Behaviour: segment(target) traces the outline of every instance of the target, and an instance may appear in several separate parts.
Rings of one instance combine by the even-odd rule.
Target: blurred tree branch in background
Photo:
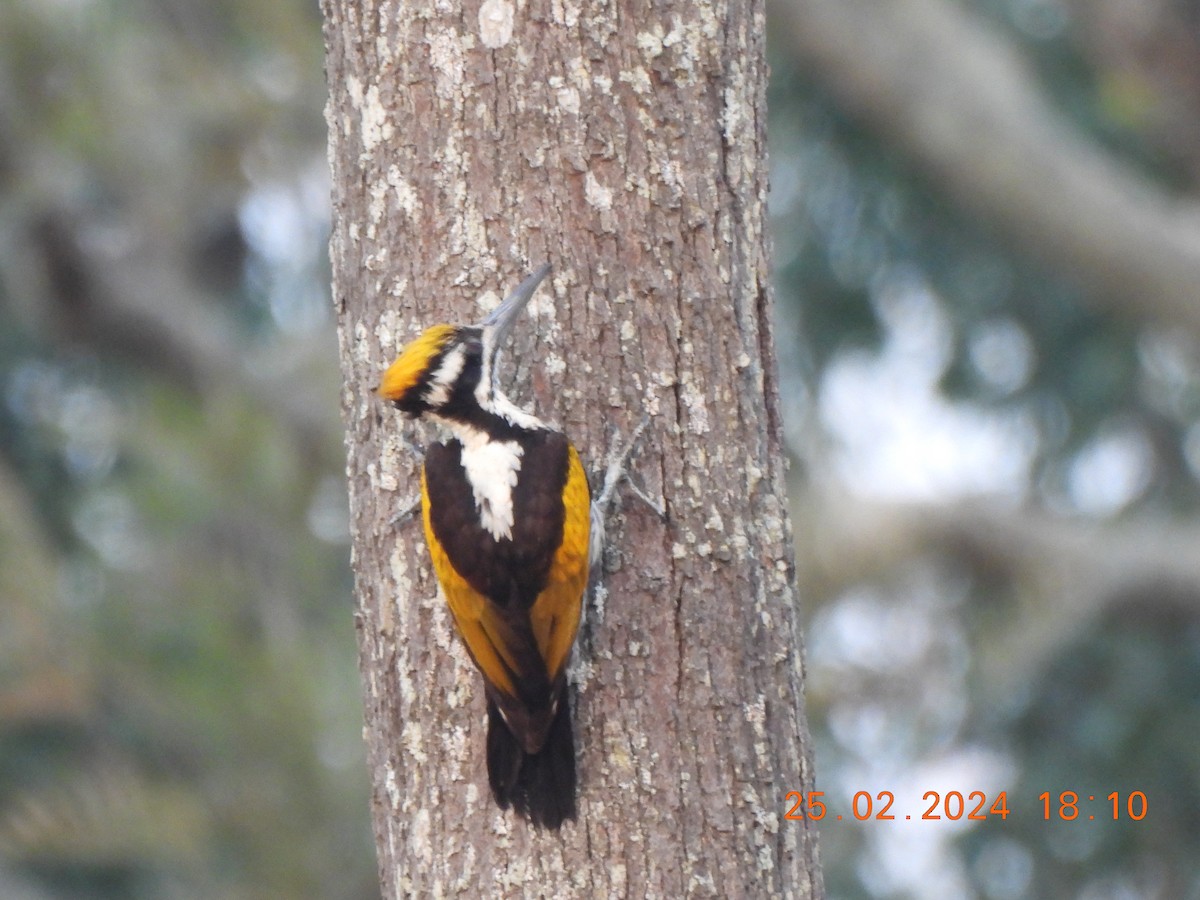
[[[1122,317],[1156,318],[1200,334],[1200,204],[1193,198],[1174,197],[1072,127],[1047,99],[1016,49],[962,5],[942,0],[775,0],[772,8],[797,56],[809,63],[846,108],[870,123],[882,138],[902,148],[965,209],[995,224],[1015,243],[1059,269],[1075,273],[1092,288],[1088,295]]]
[[[1157,590],[1177,588],[1183,604],[1200,616],[1200,526],[1193,519],[1177,520],[1150,517],[1105,524],[1082,518],[1069,518],[1026,507],[1010,507],[978,501],[947,503],[890,502],[863,498],[837,489],[804,489],[797,485],[794,495],[801,521],[820,521],[823,527],[800,536],[798,571],[805,596],[830,596],[864,579],[877,578],[914,558],[937,552],[961,560],[968,569],[987,572],[989,578],[1016,586],[1022,599],[1014,612],[991,630],[987,643],[978,649],[982,680],[990,693],[999,695],[1019,689],[1043,672],[1064,646],[1115,604],[1140,601],[1137,593],[1148,586]]]

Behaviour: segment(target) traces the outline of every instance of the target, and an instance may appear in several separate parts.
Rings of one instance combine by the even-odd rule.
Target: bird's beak
[[[491,335],[491,346],[498,348],[511,329],[515,321],[531,299],[540,283],[551,270],[551,265],[547,262],[529,276],[494,310],[482,321],[482,328]]]

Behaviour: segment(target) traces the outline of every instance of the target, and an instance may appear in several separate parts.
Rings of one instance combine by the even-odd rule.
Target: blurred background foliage
[[[770,7],[772,184],[781,359],[819,783],[834,814],[821,831],[826,882],[833,897],[1200,897],[1200,533],[1195,518],[1200,457],[1200,319],[1161,274],[1195,270],[1199,306],[1200,6],[1186,0],[777,1]],[[335,347],[325,255],[328,215],[319,12],[302,0],[0,0],[0,758],[0,897],[377,897],[355,659]],[[998,59],[990,85],[1015,77],[1012,136],[1032,126],[1024,152],[992,147],[1023,190],[996,190],[989,159],[926,153],[934,119],[895,114],[887,95],[920,65],[856,94],[852,68],[872,65],[871,48],[921,40],[920,60]],[[897,813],[920,815],[925,790],[1008,792],[1006,821],[849,822],[854,792],[895,792]],[[1117,198],[1103,221],[1071,206],[1070,179],[1045,177],[1041,150]],[[927,102],[956,120],[989,113],[967,70]],[[1039,793],[1096,795],[1077,821],[1043,821]],[[1139,233],[1105,244],[1103,229],[1127,221],[1165,250],[1120,263]],[[1065,213],[1091,255],[1046,230],[1038,199]],[[1107,794],[1146,793],[1147,817],[1112,821]],[[844,47],[820,16],[866,11]],[[895,8],[912,31],[888,33],[883,8]]]
[[[195,3],[188,0],[4,0],[0,15],[0,614],[0,897],[377,897],[354,646],[335,346],[327,277],[328,192],[324,150],[322,49],[316,5],[289,0]]]
[[[1200,533],[1195,524],[1200,437],[1200,228],[1196,191],[1200,169],[1200,6],[1192,2],[1101,0],[901,0],[780,2],[773,4],[770,109],[773,203],[783,376],[795,380],[787,409],[801,592],[807,606],[810,720],[815,728],[817,780],[837,820],[822,823],[822,852],[828,890],[835,897],[1200,897],[1197,803],[1200,799]],[[926,810],[925,791],[1006,793],[1010,816],[976,821],[913,822]],[[853,823],[850,804],[858,792],[894,792],[897,821]],[[1127,796],[1138,790],[1149,799],[1145,819],[1130,819]],[[1060,820],[1060,793],[1079,794],[1078,818]],[[1051,822],[1043,820],[1042,792],[1050,792]],[[1107,796],[1120,794],[1117,822]]]

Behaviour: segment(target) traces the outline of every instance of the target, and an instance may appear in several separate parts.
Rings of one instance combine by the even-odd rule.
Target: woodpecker
[[[547,263],[531,275],[478,326],[434,324],[406,346],[384,375],[378,393],[404,413],[442,425],[450,438],[427,449],[421,480],[422,519],[431,559],[458,633],[484,681],[488,716],[487,765],[491,792],[501,809],[512,808],[535,825],[556,830],[576,813],[575,754],[565,672],[580,622],[594,540],[603,528],[593,528],[590,487],[577,452],[564,433],[514,405],[496,385],[498,349],[551,267]]]

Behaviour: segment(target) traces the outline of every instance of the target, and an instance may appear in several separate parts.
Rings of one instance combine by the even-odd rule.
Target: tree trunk
[[[335,221],[331,249],[342,358],[359,634],[376,831],[384,896],[466,893],[481,896],[816,896],[821,893],[813,825],[784,819],[786,792],[812,789],[774,359],[765,221],[765,65],[762,3],[578,5],[490,0],[463,10],[361,0],[324,0]],[[379,402],[371,390],[403,344],[433,322],[473,322],[543,260],[555,269],[518,328],[499,375],[514,399],[566,428],[594,476],[645,415],[650,424],[631,463],[631,479],[666,510],[663,517],[626,489],[581,633],[572,668],[580,783],[579,820],[557,833],[535,831],[495,809],[486,787],[484,693],[438,595],[417,517],[391,521],[417,497],[419,456],[410,445],[434,440]]]

